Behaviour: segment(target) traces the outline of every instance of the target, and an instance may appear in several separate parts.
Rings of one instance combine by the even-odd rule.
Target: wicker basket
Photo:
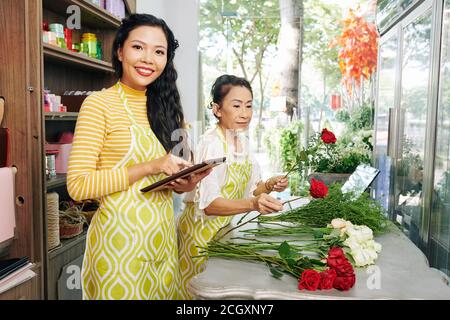
[[[99,201],[94,199],[89,199],[91,200],[85,200],[73,203],[80,208],[81,213],[85,218],[86,224],[88,225],[90,224],[92,219],[100,205]]]
[[[86,222],[86,218],[82,213],[80,208],[76,206],[71,207],[64,211],[60,211],[60,216],[59,214],[60,221],[59,225],[60,233],[60,239],[67,239],[75,237],[83,232],[83,227]]]
[[[92,210],[94,211],[82,211],[82,213],[84,216],[88,225],[90,225],[92,219],[96,212],[96,210]]]

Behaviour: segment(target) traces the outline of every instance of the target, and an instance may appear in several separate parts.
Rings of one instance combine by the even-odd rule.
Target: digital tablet
[[[188,168],[182,170],[168,177],[146,187],[141,189],[140,191],[143,192],[153,191],[157,191],[161,189],[168,184],[176,180],[176,179],[185,178],[193,174],[200,173],[221,164],[225,162],[226,156],[221,158],[213,159],[206,160],[199,164],[194,165]]]

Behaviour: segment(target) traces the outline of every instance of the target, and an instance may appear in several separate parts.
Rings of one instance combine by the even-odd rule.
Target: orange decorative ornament
[[[379,35],[375,24],[369,23],[361,16],[357,14],[350,8],[349,14],[343,22],[344,24],[342,34],[329,45],[332,46],[338,45],[342,48],[338,51],[339,65],[343,78],[342,80],[350,96],[352,96],[352,81],[358,88],[361,84],[361,78],[368,79],[375,70],[377,63],[377,55]]]

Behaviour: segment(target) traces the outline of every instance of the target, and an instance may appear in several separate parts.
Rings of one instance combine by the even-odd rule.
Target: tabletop
[[[205,264],[204,271],[192,278],[187,289],[198,299],[450,299],[450,289],[447,276],[438,270],[430,267],[426,257],[393,223],[389,228],[388,232],[374,239],[383,246],[375,265],[364,268],[355,268],[356,280],[355,286],[348,291],[344,292],[333,289],[312,291],[298,290],[298,281],[293,276],[286,274],[280,279],[273,278],[266,264],[219,258],[210,258]],[[240,229],[235,229],[227,237],[232,237]],[[233,220],[235,225],[241,216],[238,216]],[[297,206],[305,202],[299,201]],[[233,227],[233,222],[229,227]]]

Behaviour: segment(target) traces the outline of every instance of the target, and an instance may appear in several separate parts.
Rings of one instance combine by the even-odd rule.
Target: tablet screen
[[[176,179],[185,178],[193,174],[200,173],[221,164],[225,162],[226,156],[221,158],[213,159],[206,160],[199,164],[194,165],[188,168],[182,170],[173,175],[159,181],[144,188],[140,190],[141,192],[156,191],[160,190],[166,185],[176,180]]]

